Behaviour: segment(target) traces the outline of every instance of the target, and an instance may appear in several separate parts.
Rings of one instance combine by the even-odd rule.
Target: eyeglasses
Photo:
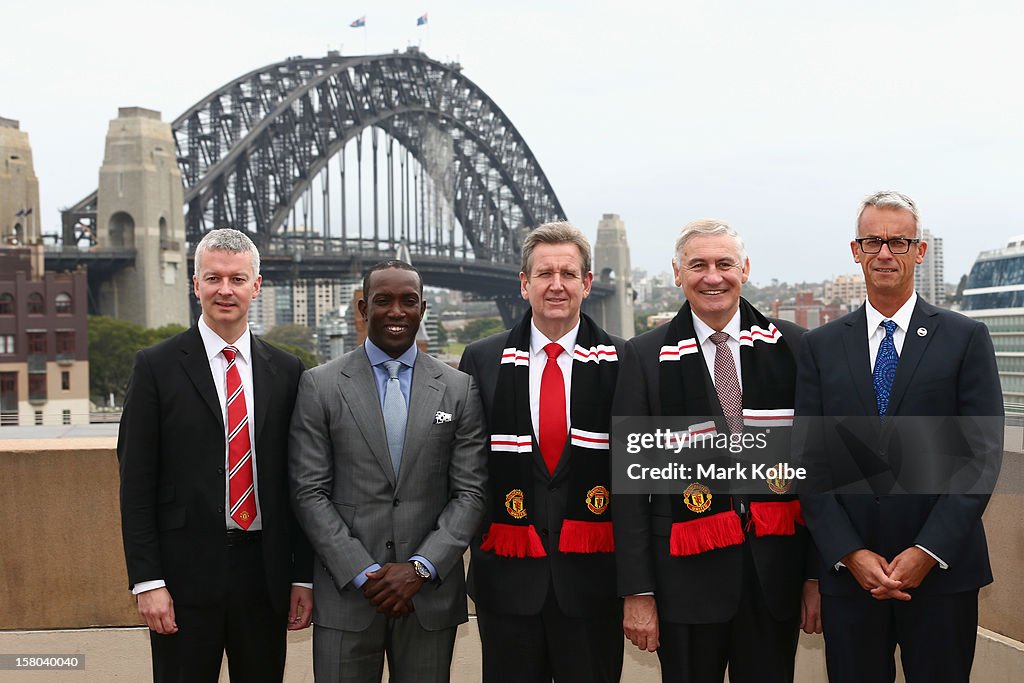
[[[862,251],[867,254],[879,254],[883,245],[887,245],[890,252],[895,255],[899,255],[908,253],[912,245],[918,244],[921,240],[920,239],[898,238],[893,238],[885,240],[878,238],[871,237],[867,238],[856,238],[855,240],[859,245]]]

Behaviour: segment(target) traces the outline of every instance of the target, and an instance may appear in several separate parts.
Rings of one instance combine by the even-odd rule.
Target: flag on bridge
[[[416,26],[422,26],[428,24],[428,15],[429,14],[425,13],[416,19]]]
[[[23,209],[18,211],[17,211],[15,215],[19,217],[21,217],[25,215],[25,210]]]
[[[355,28],[365,27],[366,23],[366,19],[365,15],[358,18],[350,23],[350,27]]]
[[[27,216],[33,213],[33,208],[29,208],[25,210],[24,211],[24,215]]]

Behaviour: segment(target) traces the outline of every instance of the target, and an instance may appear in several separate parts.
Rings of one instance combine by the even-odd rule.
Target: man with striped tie
[[[228,228],[209,232],[196,247],[193,286],[203,312],[195,327],[137,354],[121,420],[117,448],[120,465],[122,528],[129,582],[141,616],[150,629],[154,681],[217,682],[225,650],[232,680],[279,682],[283,677],[287,631],[308,627],[312,613],[312,553],[292,514],[288,495],[287,444],[290,419],[302,369],[302,362],[251,335],[246,312],[260,291],[259,252],[246,234]]]
[[[483,681],[608,683],[619,680],[622,666],[621,602],[616,595],[609,452],[611,402],[618,373],[618,352],[623,340],[609,335],[580,309],[592,285],[591,248],[585,236],[572,225],[562,222],[542,225],[528,234],[522,247],[521,295],[531,307],[515,327],[469,345],[459,367],[479,382],[490,437],[488,514],[472,549],[469,592],[475,600],[482,643]]]

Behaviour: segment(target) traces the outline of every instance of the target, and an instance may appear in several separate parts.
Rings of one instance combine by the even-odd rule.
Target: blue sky
[[[536,154],[571,220],[593,236],[602,213],[619,213],[627,224],[634,265],[658,272],[667,267],[673,237],[687,221],[713,215],[734,224],[747,239],[753,282],[818,280],[856,270],[847,247],[859,198],[877,189],[901,189],[919,201],[925,225],[945,239],[947,280],[956,281],[980,250],[995,248],[1024,230],[1024,91],[1019,84],[1024,55],[1024,6],[1011,2],[742,2],[406,2],[279,2],[224,0],[49,2],[41,0],[4,9],[5,48],[0,55],[0,116],[17,119],[32,141],[45,230],[60,225],[57,210],[95,189],[107,123],[122,105],[159,109],[167,122],[211,91],[245,71],[295,55],[316,56],[336,48],[347,54],[387,52],[417,43],[432,58],[455,61],[507,114]],[[368,18],[366,30],[347,27],[363,14]],[[429,12],[429,25],[416,29],[416,17]]]

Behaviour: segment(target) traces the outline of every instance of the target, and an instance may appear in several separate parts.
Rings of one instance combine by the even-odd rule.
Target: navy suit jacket
[[[805,335],[798,361],[796,416],[828,418],[809,425],[805,456],[810,464],[846,458],[848,463],[865,454],[854,452],[870,443],[878,460],[891,462],[894,457],[929,459],[941,466],[956,460],[981,462],[997,467],[1002,455],[1002,429],[965,430],[960,419],[934,419],[914,428],[912,439],[897,420],[904,415],[937,418],[976,416],[1002,417],[1003,406],[993,347],[986,327],[980,322],[917,299],[897,367],[886,422],[851,418],[877,415],[864,307]],[[956,495],[934,491],[912,495],[875,490],[868,493],[821,493],[821,489],[801,497],[804,516],[821,556],[820,589],[825,594],[850,595],[862,590],[847,570],[833,568],[843,556],[865,547],[891,560],[900,552],[918,544],[948,563],[948,569],[933,568],[916,592],[922,594],[944,594],[976,589],[992,581],[982,517],[989,495]],[[863,434],[873,424],[880,425],[876,434]]]

